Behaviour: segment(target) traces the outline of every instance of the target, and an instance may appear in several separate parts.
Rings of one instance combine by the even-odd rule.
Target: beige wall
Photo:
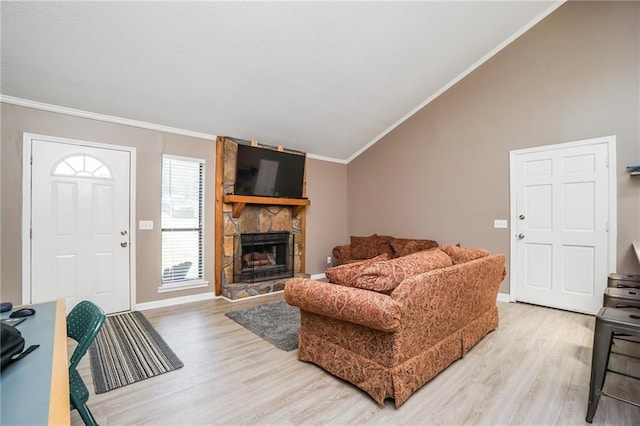
[[[346,166],[310,159],[307,163],[307,194],[312,204],[307,210],[306,273],[321,274],[333,246],[348,242],[348,235],[367,235],[375,232],[407,237],[435,238],[444,244],[460,242],[466,246],[484,246],[494,252],[509,253],[509,231],[493,229],[493,219],[509,218],[509,180],[508,157],[510,150],[610,135],[617,135],[618,197],[618,270],[639,273],[640,268],[630,249],[631,241],[640,240],[640,178],[631,179],[624,171],[626,164],[640,162],[640,60],[640,3],[569,2]],[[214,145],[211,141],[36,110],[2,103],[2,133],[0,167],[1,250],[0,299],[18,302],[21,297],[21,257],[22,133],[26,132],[137,147],[137,220],[153,220],[157,228],[152,231],[137,231],[137,303],[213,291],[213,183],[206,186],[207,226],[205,274],[211,283],[209,288],[159,295],[156,290],[160,282],[160,158],[163,153],[206,158],[208,182],[214,182]],[[509,292],[508,278],[500,291]]]
[[[308,157],[306,167],[307,195],[311,201],[311,205],[307,209],[306,258],[306,272],[313,275],[324,273],[327,258],[331,253],[333,247],[344,242],[347,238],[347,200],[346,181],[347,165],[310,159]]]
[[[611,135],[617,135],[618,201],[618,271],[640,272],[638,262],[632,253],[631,242],[640,239],[640,178],[630,178],[624,166],[640,161],[640,60],[640,3],[568,2],[349,164],[348,169],[348,234],[367,235],[375,232],[394,235],[433,238],[444,244],[461,242],[463,246],[483,246],[494,252],[509,254],[509,230],[493,228],[493,219],[509,219],[509,151],[513,150]],[[509,277],[499,291],[509,293]]]
[[[172,154],[206,159],[206,170],[207,182],[214,182],[215,145],[212,141],[115,124],[28,108],[2,103],[1,119],[2,129],[2,151],[1,166],[2,190],[1,255],[2,259],[1,280],[2,299],[16,303],[21,302],[21,275],[22,171],[22,149],[24,132],[109,144],[114,144],[135,147],[137,159],[136,206],[136,228],[139,220],[153,220],[155,229],[148,231],[136,231],[136,279],[137,283],[136,302],[140,303],[213,291],[213,212],[214,184],[205,185],[205,199],[206,207],[205,226],[207,230],[205,241],[205,278],[210,282],[209,287],[177,292],[158,294],[157,289],[161,283],[161,233],[160,228],[161,208],[161,154]]]
[[[76,117],[8,104],[0,103],[2,128],[0,153],[1,203],[0,249],[2,262],[0,272],[0,299],[17,303],[21,301],[21,278],[22,168],[23,132],[135,147],[137,159],[136,206],[136,224],[141,220],[154,220],[154,231],[136,231],[136,278],[137,282],[136,301],[140,303],[196,294],[213,292],[213,240],[215,145],[213,141]],[[205,158],[206,162],[205,227],[208,231],[205,238],[205,277],[210,283],[209,287],[161,294],[157,293],[161,278],[161,235],[160,231],[161,175],[161,154],[169,154]],[[346,238],[346,165],[307,159],[307,195],[313,204],[307,209],[306,273],[319,274],[324,272],[326,259],[335,243]]]

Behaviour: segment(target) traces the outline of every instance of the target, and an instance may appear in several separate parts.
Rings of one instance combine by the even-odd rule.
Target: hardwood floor
[[[445,425],[479,424],[548,425],[585,424],[594,322],[594,317],[524,304],[499,303],[500,327],[488,335],[461,360],[456,362],[417,392],[397,410],[390,399],[381,408],[366,394],[354,386],[331,375],[314,365],[297,361],[297,351],[281,351],[224,316],[225,312],[260,303],[282,299],[281,293],[233,303],[219,299],[145,311],[145,315],[185,364],[181,369],[99,395],[91,394],[88,405],[99,423],[103,425],[159,424],[186,425],[212,424],[229,425],[297,424],[364,425],[432,424]],[[640,425],[640,408],[602,396],[593,424]],[[640,401],[640,382],[609,373],[604,389],[628,399]],[[640,361],[612,355],[612,366],[640,376]],[[93,388],[87,355],[80,365],[81,375],[93,393]],[[619,348],[640,355],[640,345],[621,343]],[[75,410],[72,415],[72,424],[83,424]]]

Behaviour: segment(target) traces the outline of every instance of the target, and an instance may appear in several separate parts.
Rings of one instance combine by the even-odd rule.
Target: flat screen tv
[[[236,174],[234,193],[238,195],[247,195],[286,198],[303,198],[305,155],[294,154],[265,148],[255,147],[238,143]]]

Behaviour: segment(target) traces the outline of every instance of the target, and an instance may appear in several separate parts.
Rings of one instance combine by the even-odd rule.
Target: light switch
[[[139,230],[153,230],[153,221],[151,220],[140,220],[139,223]]]
[[[494,220],[494,228],[507,228],[507,220]]]

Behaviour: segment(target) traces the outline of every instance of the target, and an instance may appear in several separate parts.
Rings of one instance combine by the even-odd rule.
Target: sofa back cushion
[[[445,252],[435,249],[415,253],[405,256],[384,261],[368,262],[359,265],[351,271],[350,275],[343,277],[347,279],[336,283],[341,285],[369,290],[388,294],[407,277],[436,269],[453,265],[451,259]]]
[[[388,260],[389,256],[386,254],[382,254],[370,259],[348,263],[326,269],[325,274],[329,282],[349,286],[345,283],[351,282],[354,278],[356,276],[360,274],[363,267],[372,263]]]
[[[379,255],[386,253],[390,258],[393,257],[393,250],[389,242],[392,237],[373,234],[374,235],[364,237],[358,236],[350,236],[351,248],[351,256],[355,259],[370,259]]]
[[[464,247],[449,245],[451,246],[443,246],[438,248],[446,253],[450,257],[454,264],[458,264],[463,263],[480,258],[484,257],[489,256],[490,253],[485,249],[481,248],[462,248]]]
[[[393,257],[399,257],[426,250],[433,248],[438,247],[438,243],[433,240],[410,239],[396,238],[391,238],[390,242],[393,252]]]

